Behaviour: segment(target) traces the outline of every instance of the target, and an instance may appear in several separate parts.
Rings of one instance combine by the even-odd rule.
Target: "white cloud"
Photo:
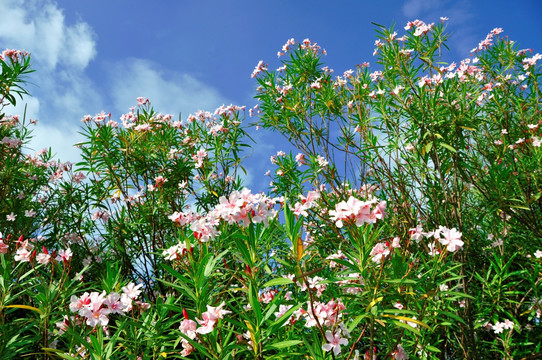
[[[16,108],[6,109],[6,113],[22,115],[26,104],[27,108],[27,118],[40,120],[33,132],[34,137],[29,146],[34,149],[50,147],[62,161],[79,161],[78,150],[73,148],[73,144],[82,139],[78,133],[81,117],[89,111],[98,112],[102,105],[102,100],[92,80],[85,74],[84,70],[97,54],[94,30],[86,23],[80,21],[68,25],[62,10],[53,1],[25,0],[6,0],[0,2],[0,13],[2,17],[0,24],[0,47],[29,50],[32,57],[32,66],[36,71],[27,77],[28,84],[25,86],[33,96],[18,100]]]
[[[16,97],[17,102],[16,106],[5,109],[7,114],[15,115],[19,115],[22,121],[24,115],[26,115],[27,124],[30,119],[38,119],[40,104],[39,100],[36,98],[28,97],[21,101],[19,97]]]
[[[212,111],[224,104],[229,104],[228,100],[215,89],[203,83],[191,75],[162,70],[159,65],[150,61],[141,59],[127,59],[111,67],[112,97],[117,111],[124,113],[128,111],[130,107],[136,105],[136,97],[145,97],[149,99],[157,112],[168,113],[178,117],[180,111],[184,120],[191,113],[201,110]]]
[[[67,25],[63,12],[52,1],[24,0],[5,0],[0,3],[0,13],[2,17],[0,24],[0,44],[6,47],[11,47],[19,49],[24,49],[32,53],[33,61],[38,64],[46,70],[54,70],[58,65],[73,66],[83,70],[96,55],[94,33],[88,24],[79,21],[73,25]]]
[[[76,66],[80,68],[85,68],[92,59],[96,56],[97,52],[95,48],[95,45],[93,32],[89,25],[85,23],[79,22],[70,28],[66,33],[65,52],[63,55],[67,64]]]
[[[33,96],[18,101],[17,107],[5,110],[10,114],[23,114],[25,102],[28,106],[27,118],[39,119],[30,147],[36,150],[50,146],[62,161],[78,162],[80,158],[73,145],[83,139],[78,133],[81,124],[80,119],[87,114],[93,115],[103,110],[112,112],[114,117],[118,117],[136,103],[136,98],[142,96],[149,98],[157,111],[177,115],[182,112],[183,118],[200,109],[212,111],[218,106],[231,103],[215,89],[202,82],[193,76],[163,69],[159,64],[142,59],[117,59],[109,61],[108,67],[111,71],[96,77],[86,71],[89,63],[97,58],[97,36],[93,28],[85,21],[67,21],[63,11],[54,0],[0,0],[0,13],[2,17],[0,24],[0,51],[4,48],[24,49],[31,53],[33,67],[36,71],[28,76],[28,89]]]
[[[80,130],[75,127],[66,128],[66,127],[42,123],[38,123],[32,134],[31,149],[35,151],[51,147],[51,149],[55,159],[64,162],[68,161],[74,163],[81,161],[80,150],[72,146],[76,143],[82,140],[82,136],[76,132]]]
[[[403,5],[402,9],[403,15],[407,17],[409,20],[413,20],[418,17],[420,17],[429,11],[436,8],[440,7],[443,3],[433,0],[434,1],[418,0],[409,0]],[[444,16],[446,15],[441,15]]]

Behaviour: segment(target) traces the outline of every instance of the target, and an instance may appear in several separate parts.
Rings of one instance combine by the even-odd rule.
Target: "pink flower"
[[[17,214],[16,216],[12,211],[12,213],[6,216],[6,220],[9,221],[15,221],[16,219]]]
[[[416,228],[413,228],[409,229],[409,233],[411,237],[411,239],[417,242],[418,242],[422,239],[425,234],[423,233],[423,229],[421,225],[417,225]]]
[[[111,311],[107,308],[103,306],[105,299],[105,291],[100,294],[96,292],[91,293],[90,298],[90,305],[82,307],[79,311],[79,314],[87,319],[86,324],[92,327],[97,325],[102,326],[106,326],[109,320],[107,316]]]
[[[492,330],[497,334],[502,333],[504,330],[504,323],[498,322],[494,325],[492,326]]]
[[[292,293],[292,291],[287,291],[284,296],[284,299],[287,300],[293,300]]]
[[[164,184],[164,183],[168,181],[168,179],[163,177],[164,176],[159,176],[154,179],[155,181],[155,186],[158,188],[162,187]]]
[[[264,71],[267,71],[267,64],[264,64],[263,61],[259,61],[259,62],[256,66],[252,74],[251,75],[252,78],[254,78],[260,73]]]
[[[219,233],[215,226],[218,225],[218,220],[205,217],[194,221],[190,227],[193,232],[196,239],[202,242],[206,242],[216,237]]]
[[[291,309],[293,305],[285,305],[281,304],[278,311],[274,313],[277,319],[281,318],[287,311]],[[288,322],[289,321],[285,322],[283,326],[285,326]],[[290,320],[294,317],[292,316],[291,315]]]
[[[109,294],[105,299],[103,303],[106,307],[107,306],[111,313],[124,314],[125,311],[127,307],[126,306],[121,300],[121,296],[117,293],[116,292]]]
[[[372,261],[377,263],[381,263],[384,258],[389,255],[390,251],[388,246],[387,246],[383,243],[377,243],[373,248],[370,254],[371,257],[372,255]]]
[[[338,263],[332,260],[339,259],[344,259],[346,258],[344,254],[343,254],[341,250],[338,250],[338,252],[328,256],[326,259],[326,260],[330,260],[330,267],[333,268],[337,266],[338,264]]]
[[[181,332],[187,336],[192,339],[195,339],[196,335],[197,324],[195,321],[188,319],[183,319],[180,324],[179,329]]]
[[[149,99],[141,97],[139,97],[136,99],[137,103],[138,106],[142,106],[146,104],[150,103]]]
[[[444,240],[443,238],[438,239],[441,244],[446,245],[449,252],[454,252],[462,248],[464,243],[461,239],[462,233],[457,231],[455,228],[449,229],[440,227],[440,234],[444,236]]]
[[[330,210],[329,214],[335,222],[337,227],[342,228],[343,226],[343,221],[356,219],[356,225],[360,227],[363,223],[367,223],[371,222],[370,216],[371,212],[369,207],[371,203],[369,202],[362,202],[354,197],[350,196],[347,202],[343,201],[336,205],[334,210]]]
[[[63,321],[59,322],[58,322],[55,324],[56,326],[59,330],[59,335],[62,335],[67,329],[69,325],[69,320],[67,315],[64,315]]]
[[[437,247],[437,243],[435,242],[428,244],[429,252],[427,253],[431,256],[434,256],[440,254],[440,250]]]
[[[1,232],[0,233],[0,254],[4,254],[8,252],[9,248],[9,246],[3,242],[3,236]]]
[[[124,294],[125,294],[131,299],[135,299],[141,294],[141,290],[139,289],[143,286],[142,284],[136,285],[132,282],[126,286],[122,288]]]
[[[30,250],[24,247],[20,247],[22,248],[17,249],[14,259],[15,261],[24,262],[29,262],[32,254]]]
[[[320,84],[320,79],[318,79],[309,85],[313,89],[321,89],[322,87],[321,82]]]
[[[47,264],[51,261],[51,255],[47,253],[40,253],[36,256],[36,260],[38,263],[46,265]]]
[[[416,26],[415,32],[412,35],[417,37],[425,34],[430,31],[433,27],[434,24],[430,24],[428,25],[421,21],[417,20],[415,20],[419,22]]]
[[[134,130],[137,131],[143,132],[150,131],[151,129],[151,125],[149,124],[142,124],[134,127]]]
[[[216,323],[218,319],[222,319],[225,314],[231,313],[231,311],[225,310],[222,308],[225,306],[225,302],[222,302],[218,307],[214,307],[207,305],[207,311],[202,314],[202,320],[196,319],[200,326],[196,331],[198,333],[203,335],[212,332]]]
[[[320,194],[316,191],[310,191],[307,193],[307,197],[301,196],[300,196],[304,205],[310,208],[317,205],[316,201],[320,198]]]
[[[324,280],[324,279],[318,276],[316,276],[312,278],[308,277],[307,279],[308,287],[317,291],[316,296],[320,297],[325,290],[326,290],[327,286],[325,283],[321,284],[320,282]],[[301,291],[306,291],[307,289],[307,283],[303,282],[301,287]]]
[[[514,328],[514,324],[511,320],[507,319],[503,322],[503,328],[506,329],[510,330]]]
[[[328,342],[322,346],[322,350],[326,352],[333,350],[334,354],[336,355],[340,354],[341,350],[341,345],[347,345],[349,341],[345,338],[341,338],[341,332],[339,329],[335,335],[331,331],[327,330],[325,334],[325,337]]]
[[[222,319],[224,315],[231,313],[231,311],[225,310],[222,308],[225,306],[225,302],[222,302],[218,307],[214,307],[207,305],[207,312],[211,318],[215,320]]]
[[[2,241],[4,240],[0,238],[0,254],[6,254],[8,252],[9,248],[9,246]]]
[[[196,154],[192,156],[193,159],[195,163],[195,168],[201,168],[203,165],[203,161],[208,155],[207,151],[205,149],[201,148],[202,149],[198,150]]]
[[[273,290],[269,290],[271,291],[263,291],[259,297],[259,301],[264,303],[267,304],[271,302],[274,299],[275,295],[275,291]]]
[[[401,344],[398,344],[397,348],[396,349],[391,355],[395,356],[395,360],[408,360],[409,358]]]
[[[180,258],[182,254],[186,251],[186,244],[184,243],[180,243],[178,244],[173,246],[163,251],[162,255],[163,255],[166,260],[174,260]]]
[[[214,324],[216,323],[216,319],[211,318],[210,314],[208,312],[204,312],[202,315],[202,320],[196,319],[200,326],[201,327],[197,328],[196,332],[203,335],[212,332],[214,328]]]
[[[297,202],[294,207],[293,211],[294,215],[308,217],[307,208],[302,204],[298,202]]]
[[[78,312],[84,307],[90,305],[91,300],[88,292],[86,292],[79,298],[74,295],[71,296],[70,301],[69,307],[70,311],[74,312]]]
[[[183,350],[181,353],[181,355],[185,357],[191,354],[195,349],[186,339],[183,339],[181,342],[183,349]]]
[[[129,297],[126,293],[122,293],[121,296],[120,300],[122,303],[124,307],[123,311],[126,313],[126,312],[130,312],[133,308],[133,299]]]
[[[370,218],[371,219],[370,223],[374,223],[378,220],[382,220],[385,216],[385,209],[387,205],[387,201],[382,201],[377,204],[377,205],[373,210],[371,213]]]
[[[58,261],[68,262],[71,258],[73,254],[70,248],[69,247],[65,250],[59,250],[58,255],[56,259]]]
[[[95,221],[99,219],[103,220],[104,221],[108,221],[109,217],[111,216],[108,211],[104,210],[98,210],[94,212],[91,218],[91,220]]]
[[[503,32],[503,29],[501,28],[494,28],[491,32],[493,35],[497,35]]]
[[[317,157],[317,161],[320,167],[323,168],[328,165],[328,161],[323,157],[319,155]]]
[[[315,191],[309,191],[307,195],[307,197],[305,197],[301,195],[302,203],[296,203],[293,210],[294,210],[294,214],[297,216],[301,215],[307,217],[308,215],[307,210],[311,209],[312,207],[317,206],[316,199],[317,201],[320,197],[319,193]]]

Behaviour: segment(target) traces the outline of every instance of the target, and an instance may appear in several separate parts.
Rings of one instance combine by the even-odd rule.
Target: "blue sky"
[[[100,0],[0,0],[0,48],[24,49],[32,53],[36,73],[32,74],[30,90],[33,95],[10,112],[22,113],[22,104],[27,103],[29,116],[40,120],[35,132],[34,149],[52,146],[62,160],[77,161],[77,150],[71,146],[80,139],[77,132],[82,116],[105,110],[117,118],[135,103],[136,96],[148,97],[157,111],[177,115],[181,112],[183,119],[199,109],[212,110],[223,104],[254,105],[256,81],[249,76],[259,60],[264,60],[272,69],[279,65],[276,53],[291,36],[298,40],[308,38],[319,43],[329,53],[324,62],[340,73],[365,61],[374,62],[373,55],[375,34],[373,22],[388,26],[394,23],[401,30],[408,20],[420,19],[427,22],[438,22],[441,15],[449,18],[448,30],[451,34],[449,59],[462,60],[494,27],[503,27],[505,34],[521,46],[542,53],[542,2],[538,0],[506,1],[456,1],[418,0],[396,1],[389,0],[369,1],[351,0],[317,1],[182,0],[178,1]],[[259,142],[250,165],[252,186],[259,191],[263,174],[271,166],[267,161],[284,143],[274,143],[276,137],[261,131],[255,135]]]

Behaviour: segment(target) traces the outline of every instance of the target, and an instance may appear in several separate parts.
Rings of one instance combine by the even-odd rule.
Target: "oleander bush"
[[[409,22],[400,36],[393,28],[377,27],[374,67],[366,62],[337,76],[323,62],[325,50],[311,40],[288,40],[279,53],[276,71],[262,60],[251,73],[257,84],[257,107],[223,106],[213,112],[201,111],[182,120],[156,111],[147,98],[138,98],[135,106],[119,118],[106,112],[82,118],[81,162],[73,164],[56,161],[49,148],[32,153],[27,148],[35,121],[3,113],[28,93],[24,86],[32,70],[29,53],[7,49],[0,57],[0,139],[0,358],[5,359],[37,358],[42,359],[466,359],[537,359],[542,351],[542,184],[540,54],[520,49],[496,28],[472,50],[470,58],[445,64],[447,35],[444,17],[440,23]],[[245,159],[254,143],[248,132],[252,125],[280,135],[290,143],[290,150],[272,155],[271,183],[267,193],[248,190],[243,181],[253,159]]]

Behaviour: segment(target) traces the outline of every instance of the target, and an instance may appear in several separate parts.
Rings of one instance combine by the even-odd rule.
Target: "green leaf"
[[[43,311],[35,307],[27,305],[7,305],[3,307],[6,308],[17,308],[31,310],[38,312],[42,315],[44,314]]]
[[[287,340],[285,341],[284,341],[272,344],[269,346],[276,348],[276,349],[280,349],[297,345],[303,343],[303,341],[299,340]]]
[[[225,250],[217,256],[210,259],[207,264],[205,268],[204,275],[206,277],[208,277],[214,269],[216,264],[229,250]]]
[[[302,304],[297,304],[299,305],[294,306],[287,311],[279,318],[273,323],[271,325],[268,331],[272,334],[288,320],[290,316],[302,306]]]
[[[440,144],[439,142],[439,146],[446,148],[446,149],[455,153],[457,153],[457,150],[450,145],[441,142]]]
[[[366,314],[360,314],[355,318],[349,326],[348,328],[349,332],[352,332],[354,328],[356,328],[360,321],[366,317],[368,315]]]
[[[459,316],[453,313],[446,311],[439,311],[439,313],[443,314],[451,318],[455,319],[455,320],[464,324],[465,324],[464,320]]]
[[[263,288],[268,287],[280,285],[293,284],[294,282],[288,278],[280,277],[281,278],[276,278],[271,280],[267,282],[262,286]]]
[[[393,321],[393,323],[397,326],[401,327],[419,336],[421,336],[421,333],[415,328],[405,323],[398,321]]]
[[[388,317],[394,319],[401,320],[409,322],[412,322],[424,327],[430,330],[432,330],[427,324],[419,320],[403,316],[394,315],[388,314],[383,314],[382,317]]]

